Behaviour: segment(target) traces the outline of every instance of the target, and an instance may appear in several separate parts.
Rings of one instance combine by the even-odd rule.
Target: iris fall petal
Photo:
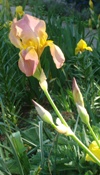
[[[25,74],[27,75],[25,76],[30,76],[34,74],[36,70],[37,66],[39,62],[37,53],[36,52],[34,49],[28,49],[30,50],[26,49],[28,50],[22,50],[19,55],[20,55],[20,58],[18,62],[18,65],[21,71]]]
[[[53,58],[53,60],[57,68],[58,69],[62,67],[64,63],[65,59],[64,55],[60,48],[56,45],[55,44],[51,44],[50,47],[50,51]]]

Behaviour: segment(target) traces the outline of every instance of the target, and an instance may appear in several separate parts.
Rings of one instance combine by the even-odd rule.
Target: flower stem
[[[42,85],[40,82],[40,85],[46,96],[51,105],[59,118],[64,125],[68,127],[68,125],[63,117],[57,108],[52,99],[47,89],[47,86],[43,86],[44,82],[43,83]],[[70,135],[73,139],[74,140],[75,140],[82,149],[87,153],[88,153],[91,158],[100,166],[100,162],[98,158],[83,144],[77,137],[73,132],[72,130],[70,134]],[[92,134],[94,133],[91,127],[90,126]],[[67,135],[65,134],[67,137],[68,135],[67,133]]]
[[[48,91],[49,90],[44,90],[44,92],[47,98],[54,110],[61,121],[64,125],[68,127],[68,125],[59,111],[53,101]]]
[[[88,153],[91,158],[100,166],[100,162],[98,158],[84,145],[77,137],[74,133],[70,136],[78,143],[78,145],[87,153]]]
[[[97,143],[97,144],[99,147],[100,149],[100,144],[92,128],[90,124],[87,125],[93,137]]]

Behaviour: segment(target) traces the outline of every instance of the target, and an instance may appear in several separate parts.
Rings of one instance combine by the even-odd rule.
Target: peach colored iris
[[[65,58],[60,48],[56,45],[51,40],[47,40],[48,36],[46,32],[46,25],[44,21],[39,19],[35,17],[33,17],[27,14],[25,14],[22,19],[18,20],[18,22],[16,18],[12,21],[11,30],[9,36],[11,43],[16,47],[20,49],[20,53],[19,54],[20,58],[18,62],[19,67],[22,72],[27,76],[31,76],[34,75],[35,72],[39,63],[40,63],[40,57],[45,47],[49,46],[50,47],[50,51],[53,58],[53,60],[55,64],[58,69],[62,66],[65,60]]]

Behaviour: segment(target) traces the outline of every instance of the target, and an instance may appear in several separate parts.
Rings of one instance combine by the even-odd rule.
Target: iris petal
[[[20,39],[17,35],[16,30],[16,22],[17,22],[16,18],[15,18],[12,23],[11,26],[11,30],[9,34],[9,37],[11,42],[15,47],[20,48],[22,47]]]
[[[64,55],[60,48],[56,45],[55,44],[51,44],[50,47],[50,51],[53,58],[53,60],[55,64],[57,69],[61,68],[63,66],[65,59]]]
[[[37,53],[36,52],[34,49],[29,49],[25,50],[22,50],[19,55],[20,55],[20,58],[18,62],[18,65],[21,71],[25,74],[27,75],[25,76],[31,76],[35,73],[37,66],[39,62]]]

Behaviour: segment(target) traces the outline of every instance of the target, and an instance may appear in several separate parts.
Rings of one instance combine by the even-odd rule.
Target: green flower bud
[[[52,125],[54,125],[53,120],[51,114],[40,105],[33,100],[32,100],[38,113],[42,120]]]
[[[86,109],[78,104],[76,104],[79,115],[83,123],[86,123],[84,124],[89,125],[89,114],[88,114]]]
[[[79,105],[84,107],[84,104],[83,97],[77,83],[75,78],[73,78],[73,83],[72,87],[73,91],[73,96],[75,103],[77,103]]]

